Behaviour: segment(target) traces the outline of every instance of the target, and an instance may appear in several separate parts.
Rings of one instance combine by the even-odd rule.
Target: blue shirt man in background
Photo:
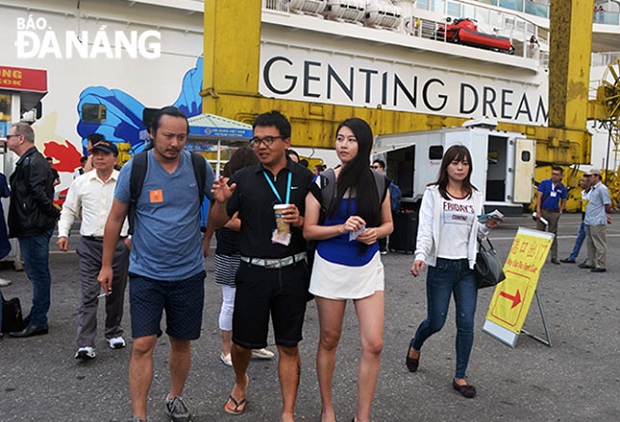
[[[166,311],[166,331],[170,340],[169,366],[171,374],[171,386],[166,402],[166,412],[173,422],[191,421],[190,412],[180,397],[189,373],[191,361],[190,341],[200,337],[204,299],[204,248],[210,247],[200,239],[200,205],[197,183],[190,153],[184,150],[189,127],[185,113],[174,107],[165,107],[156,113],[149,129],[153,148],[147,151],[147,168],[141,192],[137,199],[129,269],[130,287],[130,309],[133,346],[129,372],[129,384],[133,413],[133,422],[147,421],[146,406],[148,393],[153,376],[153,353],[158,337],[162,332],[160,326],[162,315]],[[130,178],[134,159],[130,160],[121,170],[115,192],[115,197],[105,229],[102,265],[98,280],[106,293],[110,293],[113,272],[112,267],[114,251],[123,222],[128,213],[131,199]],[[211,166],[207,165],[204,192],[208,197],[215,177]]]
[[[537,230],[545,231],[546,229],[555,235],[551,248],[550,258],[553,264],[559,265],[557,248],[557,232],[560,215],[562,214],[566,205],[567,195],[566,187],[561,183],[563,176],[563,169],[558,166],[553,166],[552,171],[551,178],[541,181],[538,187],[536,208],[537,216]],[[547,221],[547,224],[543,223],[542,218]]]

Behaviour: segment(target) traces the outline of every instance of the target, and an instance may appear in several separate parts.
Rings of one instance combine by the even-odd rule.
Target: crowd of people
[[[9,333],[13,338],[48,334],[47,314],[50,306],[49,242],[58,220],[58,249],[68,251],[70,229],[76,218],[81,220],[77,249],[81,296],[77,315],[76,360],[96,359],[97,313],[98,299],[105,298],[105,339],[111,350],[127,346],[122,325],[125,288],[129,287],[132,349],[129,367],[129,392],[134,422],[147,421],[147,399],[154,374],[153,357],[164,313],[170,345],[169,360],[170,386],[164,409],[172,421],[191,421],[191,412],[181,397],[191,368],[191,341],[200,338],[203,317],[205,264],[215,234],[215,281],[222,289],[222,305],[219,317],[222,362],[234,369],[234,382],[222,410],[235,416],[245,412],[250,389],[247,371],[252,357],[271,359],[276,355],[267,349],[270,321],[277,350],[277,368],[282,404],[281,421],[293,421],[302,365],[299,350],[307,301],[315,298],[320,329],[316,357],[322,421],[336,421],[331,390],[346,306],[352,300],[358,320],[360,344],[355,421],[369,422],[382,354],[384,317],[384,268],[380,257],[386,246],[380,242],[393,231],[393,215],[400,203],[400,189],[385,176],[385,162],[371,159],[373,131],[366,121],[354,117],[341,122],[335,135],[334,148],[341,165],[333,169],[304,167],[291,147],[291,125],[285,116],[275,110],[256,117],[249,146],[238,149],[217,178],[205,159],[184,149],[189,128],[186,116],[177,108],[167,106],[156,113],[150,126],[151,144],[117,171],[118,148],[100,135],[89,138],[89,156],[71,184],[61,213],[52,203],[56,175],[34,145],[34,132],[27,123],[13,124],[7,136],[8,148],[20,157],[8,185],[0,177],[0,196],[11,196],[8,236],[18,238],[28,278],[33,285],[33,299],[24,330]],[[457,308],[456,365],[452,385],[463,397],[474,398],[477,389],[467,381],[467,370],[473,343],[477,292],[474,269],[479,237],[500,223],[492,218],[480,223],[477,216],[483,214],[482,195],[470,181],[474,165],[468,148],[454,145],[445,151],[436,181],[428,186],[422,198],[416,250],[411,272],[417,278],[425,268],[428,316],[421,322],[409,344],[404,362],[410,372],[417,372],[423,344],[444,326],[451,295]],[[609,223],[609,194],[601,181],[601,172],[593,168],[581,184],[589,201],[585,210],[581,240],[587,239],[588,259],[583,265],[595,272],[606,271],[605,225]],[[554,231],[565,204],[566,189],[561,183],[563,169],[554,167],[551,178],[540,183],[538,197],[539,228]],[[202,239],[200,226],[203,198],[211,202]],[[0,254],[6,251],[6,236],[0,236]],[[557,263],[557,247],[554,243],[550,261]],[[576,262],[576,253],[562,262]]]

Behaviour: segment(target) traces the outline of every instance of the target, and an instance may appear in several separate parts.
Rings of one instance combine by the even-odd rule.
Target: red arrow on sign
[[[512,310],[515,307],[520,303],[521,303],[521,299],[519,290],[518,289],[516,293],[514,296],[507,293],[503,291],[500,291],[500,296],[502,296],[512,301],[513,303],[511,307]]]

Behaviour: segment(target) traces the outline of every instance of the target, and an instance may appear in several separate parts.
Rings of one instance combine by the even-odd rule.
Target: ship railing
[[[548,52],[544,46],[548,44],[548,30],[539,27],[529,20],[505,11],[486,5],[473,6],[474,16],[453,16],[457,18],[471,18],[481,23],[478,28],[484,27],[487,31],[480,31],[490,33],[489,28],[492,28],[492,34],[510,38],[515,49],[513,54],[538,60],[541,66],[546,66],[548,62]],[[449,42],[445,35],[445,31],[438,31],[446,25],[445,19],[440,21],[414,16],[403,17],[401,25],[397,28],[392,30],[405,33],[411,36],[445,42]],[[283,0],[262,0],[263,8],[267,10],[288,13],[296,13],[288,9],[291,1]],[[528,43],[533,34],[539,43],[534,54]],[[410,10],[415,14],[416,8]],[[458,9],[463,12],[467,10]]]

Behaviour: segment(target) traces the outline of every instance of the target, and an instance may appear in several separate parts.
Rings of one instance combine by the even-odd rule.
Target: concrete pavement
[[[422,352],[419,371],[411,375],[403,364],[408,342],[426,313],[425,284],[408,273],[413,255],[389,254],[382,257],[386,270],[386,316],[382,366],[372,414],[373,421],[612,421],[620,419],[620,321],[620,217],[608,229],[608,273],[593,274],[574,265],[544,265],[538,290],[545,311],[553,343],[551,348],[523,335],[514,350],[481,331],[492,292],[489,288],[480,292],[477,316],[476,339],[468,373],[470,382],[478,388],[478,396],[472,400],[465,399],[451,388],[455,356],[454,348],[455,330],[453,305],[445,328],[428,341]],[[76,315],[80,291],[77,273],[77,256],[73,253],[59,253],[52,244],[51,268],[53,280],[49,335],[24,339],[5,338],[0,344],[0,420],[6,422],[19,421],[126,421],[131,415],[127,383],[128,364],[131,346],[120,350],[110,350],[104,341],[102,330],[97,342],[98,356],[94,361],[84,362],[74,360]],[[275,421],[279,419],[280,401],[276,361],[253,361],[249,368],[250,382],[246,412],[241,417],[224,414],[223,406],[233,384],[233,371],[219,361],[219,333],[217,322],[220,300],[219,288],[213,284],[213,263],[211,257],[207,262],[206,298],[202,337],[193,344],[193,365],[184,395],[194,415],[194,421]],[[354,414],[356,395],[356,375],[360,350],[354,307],[348,304],[333,385],[338,420],[350,421]],[[318,335],[317,316],[314,302],[309,302],[301,347],[302,375],[296,412],[297,421],[320,421],[320,401],[314,363]],[[167,364],[169,342],[165,336],[160,339],[154,356],[155,372],[148,405],[150,421],[166,421],[163,402],[169,383]],[[534,228],[532,220],[525,216],[510,218],[490,236],[502,259],[506,256],[518,226]],[[12,279],[13,285],[2,288],[5,297],[20,297],[25,313],[30,308],[31,288],[23,272],[17,273],[7,267],[0,271],[0,277]],[[560,257],[568,256],[578,229],[579,215],[564,215],[560,221],[559,245]],[[542,336],[543,330],[538,310],[533,304],[526,322],[529,331]],[[128,312],[123,326],[129,327]],[[100,306],[100,325],[104,315]],[[270,349],[275,350],[271,336]]]

